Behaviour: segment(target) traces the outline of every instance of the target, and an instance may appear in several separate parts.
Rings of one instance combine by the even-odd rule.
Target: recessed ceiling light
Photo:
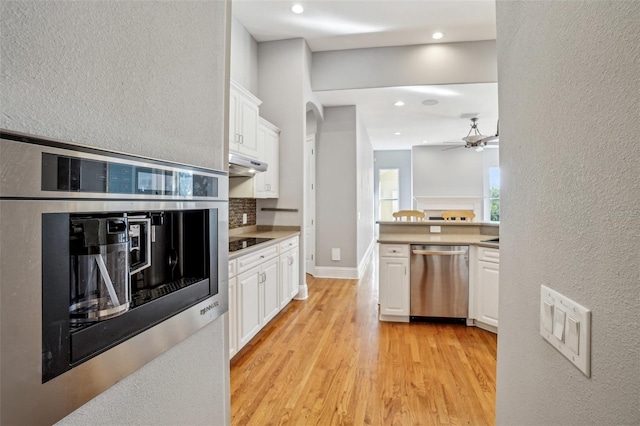
[[[424,144],[428,143],[428,141],[424,140],[421,142]]]
[[[302,5],[298,4],[294,4],[291,8],[291,11],[297,14],[300,14],[304,12],[304,9]]]
[[[435,105],[439,103],[439,101],[435,99],[427,99],[422,101],[422,104],[426,106],[431,106]]]
[[[438,40],[443,38],[444,34],[441,32],[435,32],[432,34],[432,38]]]
[[[403,106],[406,104],[402,101],[398,101],[393,104],[396,106]]]
[[[399,136],[401,135],[401,132],[395,132],[394,135]]]

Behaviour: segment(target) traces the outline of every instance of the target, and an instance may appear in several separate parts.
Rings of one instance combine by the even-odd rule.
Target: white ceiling
[[[339,0],[284,1],[280,0],[232,0],[233,15],[258,42],[304,37],[312,51],[339,50],[344,49],[496,39],[495,15],[495,2],[491,0]],[[479,127],[483,134],[494,134],[498,115],[496,83],[347,90],[315,92],[324,106],[356,105],[375,149],[407,149],[426,140],[430,145],[459,140],[468,134],[470,121],[462,114],[477,113],[479,117]],[[305,8],[304,14],[296,15],[289,9],[296,2]],[[444,32],[444,39],[437,41],[430,37],[434,31]],[[434,106],[424,106],[421,102],[426,99],[435,99],[440,102]],[[405,102],[404,107],[396,107],[392,104],[399,99]]]

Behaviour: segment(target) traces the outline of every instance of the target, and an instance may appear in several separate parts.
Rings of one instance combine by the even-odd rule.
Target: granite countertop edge
[[[377,242],[381,244],[423,244],[446,245],[454,245],[458,244],[469,245],[475,245],[490,248],[499,248],[499,243],[483,242],[486,240],[496,238],[494,235],[472,234],[425,234],[389,233],[378,236]]]
[[[262,238],[271,238],[271,240],[248,247],[244,249],[229,253],[229,260],[232,260],[255,251],[277,244],[292,237],[300,235],[300,231],[288,230],[275,230],[271,231],[264,231],[246,232],[236,236]]]
[[[381,225],[386,225],[409,226],[415,225],[424,226],[479,226],[500,227],[500,222],[466,221],[455,221],[433,220],[425,220],[423,221],[376,221],[376,224]]]

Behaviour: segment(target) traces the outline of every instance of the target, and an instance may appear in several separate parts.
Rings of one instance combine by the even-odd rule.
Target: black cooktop
[[[272,238],[265,238],[243,237],[230,237],[229,242],[229,251],[230,253],[262,243],[272,240]]]

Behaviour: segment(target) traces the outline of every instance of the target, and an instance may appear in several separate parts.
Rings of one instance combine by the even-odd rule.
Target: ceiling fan
[[[471,128],[467,136],[462,138],[466,145],[462,145],[445,149],[442,151],[444,151],[461,147],[470,148],[475,148],[475,150],[479,152],[484,150],[484,148],[490,144],[495,146],[499,141],[499,122],[498,122],[496,134],[488,136],[481,134],[478,127],[478,118],[474,116],[471,120]]]

